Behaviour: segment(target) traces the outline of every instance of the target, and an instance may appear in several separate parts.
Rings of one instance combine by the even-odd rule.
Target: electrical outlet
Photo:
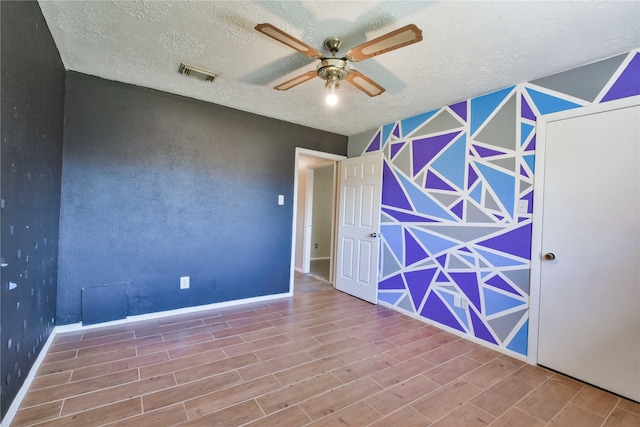
[[[181,277],[180,278],[180,289],[189,289],[190,285],[190,277],[188,276],[183,276]]]

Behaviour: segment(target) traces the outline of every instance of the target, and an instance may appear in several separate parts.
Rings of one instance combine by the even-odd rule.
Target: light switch
[[[284,205],[284,195],[278,195],[278,205]]]
[[[520,200],[518,206],[518,212],[521,213],[527,213],[528,211],[528,200]]]

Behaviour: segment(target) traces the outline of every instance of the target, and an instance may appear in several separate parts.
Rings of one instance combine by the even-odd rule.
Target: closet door
[[[540,288],[538,363],[640,402],[640,105],[596,113],[547,122],[545,131],[544,177]]]

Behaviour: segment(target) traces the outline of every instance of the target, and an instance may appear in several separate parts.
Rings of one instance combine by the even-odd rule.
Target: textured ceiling
[[[545,76],[640,47],[640,1],[573,2],[397,1],[295,1],[41,1],[40,5],[67,69],[127,83],[153,88],[345,135],[353,135],[377,126],[514,84]],[[387,92],[371,99],[345,82],[339,89],[340,103],[328,108],[324,102],[324,82],[317,78],[284,92],[273,90],[276,85],[315,68],[315,61],[253,30],[255,24],[271,23],[318,50],[329,35],[343,37],[344,50],[413,22],[423,30],[424,41],[357,63],[353,66],[384,87]],[[177,73],[180,61],[212,70],[220,74],[214,83],[202,82]]]

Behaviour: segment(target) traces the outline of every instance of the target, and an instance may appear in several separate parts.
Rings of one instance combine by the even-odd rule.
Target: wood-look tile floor
[[[640,426],[640,405],[550,371],[521,362],[438,329],[384,307],[371,305],[334,290],[328,284],[308,276],[297,275],[294,298],[196,313],[58,335],[11,425],[81,426],[114,425],[149,426],[375,426],[572,426]]]

